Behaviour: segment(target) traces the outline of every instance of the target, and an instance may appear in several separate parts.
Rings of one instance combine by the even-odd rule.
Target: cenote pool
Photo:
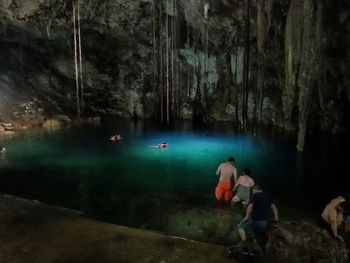
[[[302,154],[295,150],[294,139],[270,129],[258,136],[236,134],[228,124],[219,124],[206,128],[194,129],[190,123],[180,123],[171,130],[160,129],[149,123],[142,122],[110,120],[98,125],[88,124],[63,128],[51,131],[41,129],[24,132],[11,138],[2,139],[1,143],[7,148],[6,158],[1,160],[0,172],[1,176],[0,192],[10,194],[83,211],[86,216],[124,225],[162,230],[162,218],[178,209],[205,208],[215,207],[213,193],[217,180],[215,174],[218,164],[231,156],[236,157],[236,164],[240,175],[243,167],[250,167],[255,181],[264,186],[267,192],[275,197],[279,206],[293,207],[297,211],[310,211],[316,214],[329,199],[349,189],[349,166],[346,155],[342,155],[342,149],[348,149],[348,142],[340,139],[336,141],[319,138],[306,146],[307,150]],[[109,136],[118,132],[124,137],[121,141],[113,143],[109,141]],[[165,151],[150,147],[164,141],[170,145]]]

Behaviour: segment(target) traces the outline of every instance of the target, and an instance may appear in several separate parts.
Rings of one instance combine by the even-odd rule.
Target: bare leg
[[[246,235],[244,229],[240,228],[239,227],[238,232],[240,236],[242,241],[245,242],[246,240]]]

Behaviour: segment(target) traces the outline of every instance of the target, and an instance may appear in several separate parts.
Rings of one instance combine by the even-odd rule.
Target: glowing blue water
[[[264,162],[264,158],[271,158],[271,154],[276,155],[275,151],[280,151],[278,147],[260,139],[256,139],[249,137],[216,135],[207,133],[157,132],[147,135],[134,137],[133,134],[125,134],[120,142],[111,143],[108,139],[110,134],[100,133],[91,134],[87,127],[82,134],[74,128],[67,128],[56,132],[32,134],[12,140],[7,147],[7,163],[15,168],[40,168],[44,172],[48,170],[60,171],[74,178],[79,176],[94,177],[104,176],[109,178],[109,183],[115,184],[116,189],[127,187],[134,187],[141,191],[157,191],[174,190],[183,191],[187,190],[205,192],[213,188],[216,181],[215,172],[219,163],[226,161],[229,156],[233,156],[237,159],[236,165],[239,169],[248,166],[254,171],[254,176],[258,179],[267,174],[263,171],[269,166]],[[163,141],[168,143],[168,148],[161,150],[155,147]]]
[[[171,131],[164,131],[142,123],[114,122],[112,124],[99,126],[89,125],[65,128],[54,131],[31,131],[2,142],[7,149],[7,155],[0,168],[2,181],[0,191],[38,200],[49,203],[79,209],[94,216],[103,215],[114,219],[126,209],[130,208],[130,204],[140,196],[161,195],[189,196],[197,198],[204,205],[213,203],[213,193],[217,180],[215,173],[218,165],[230,156],[236,157],[236,165],[240,175],[243,167],[251,167],[252,177],[276,198],[291,205],[299,205],[303,207],[311,205],[322,196],[331,196],[337,190],[335,185],[331,187],[324,175],[318,174],[317,185],[312,185],[313,178],[305,170],[304,158],[291,147],[281,144],[281,141],[269,140],[259,137],[236,135],[230,127],[195,131],[185,127],[176,128]],[[109,136],[118,132],[124,137],[121,141],[113,143],[109,141]],[[161,150],[154,147],[164,141],[168,143],[168,148]],[[315,164],[323,160],[319,159]]]

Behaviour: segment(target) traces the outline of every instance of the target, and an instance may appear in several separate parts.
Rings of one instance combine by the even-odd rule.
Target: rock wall
[[[266,246],[266,253],[272,257],[278,262],[294,263],[299,262],[341,262],[345,263],[348,262],[348,251],[345,244],[340,242],[330,235],[327,230],[321,228],[316,225],[306,221],[301,221],[297,222],[293,221],[284,221],[286,222],[281,222],[276,226],[272,227],[268,233],[268,240]]]
[[[350,109],[349,60],[349,42],[350,12],[349,2],[345,0],[302,1],[298,0],[267,1],[186,0],[97,1],[87,0],[0,0],[0,91],[0,120],[4,122],[12,121],[42,123],[43,119],[61,114],[77,117],[80,113],[85,116],[104,115],[115,115],[127,118],[150,118],[163,122],[170,122],[174,119],[193,119],[201,121],[229,121],[250,126],[261,123],[278,125],[286,129],[298,130],[298,148],[302,150],[306,131],[323,130],[335,133],[346,131],[350,119],[346,113]],[[75,55],[78,33],[78,23],[80,27],[82,66],[78,73],[78,89],[76,85]],[[35,114],[29,119],[22,116],[20,109],[22,104],[35,105]],[[73,19],[77,24],[74,32]]]

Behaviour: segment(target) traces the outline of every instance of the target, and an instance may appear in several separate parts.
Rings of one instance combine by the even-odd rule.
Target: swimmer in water
[[[168,147],[168,144],[165,142],[162,143],[158,145],[155,145],[149,146],[147,147],[153,148],[164,149]]]
[[[164,142],[158,146],[160,150],[161,149],[164,149],[168,147],[168,144],[165,142]]]
[[[114,142],[119,141],[123,138],[121,136],[117,134],[118,135],[114,135],[110,137],[110,141]]]

